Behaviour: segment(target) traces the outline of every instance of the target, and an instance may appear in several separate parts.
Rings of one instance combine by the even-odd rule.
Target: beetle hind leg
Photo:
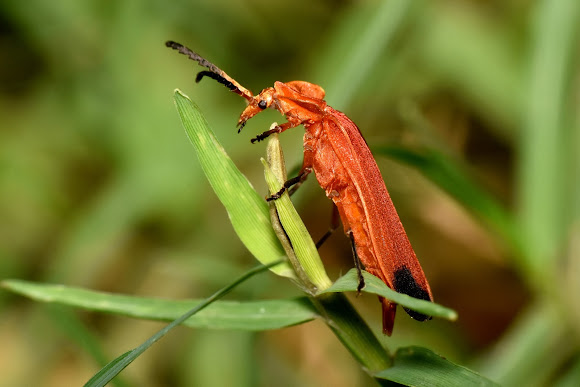
[[[357,288],[357,293],[360,294],[360,293],[365,286],[365,281],[362,272],[362,264],[359,257],[357,253],[356,246],[353,233],[350,229],[347,233],[351,242],[351,245],[354,258],[355,266],[357,270],[358,278],[359,282]]]
[[[331,224],[328,231],[324,234],[316,244],[316,248],[319,249],[322,245],[334,232],[340,225],[339,218],[339,214],[338,207],[333,202],[333,208],[331,218]]]

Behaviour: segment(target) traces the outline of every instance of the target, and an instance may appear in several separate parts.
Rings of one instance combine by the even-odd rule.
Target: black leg
[[[354,258],[355,266],[357,270],[358,275],[359,283],[357,287],[357,291],[360,295],[361,290],[364,288],[365,284],[364,278],[362,274],[362,266],[356,250],[355,239],[354,241],[354,236],[351,230],[350,229],[347,233],[350,239]]]
[[[281,189],[277,192],[266,198],[267,201],[270,201],[279,199],[285,191],[290,189],[290,194],[293,194],[296,190],[293,186],[300,185],[307,177],[311,173],[311,169],[309,167],[303,171],[297,176],[293,178],[286,181]]]
[[[320,239],[316,244],[316,248],[319,249],[322,245],[333,233],[339,226],[340,225],[339,220],[339,215],[338,208],[333,202],[333,208],[331,218],[331,224],[329,229]]]
[[[274,133],[280,133],[284,130],[281,126],[277,126],[272,129],[266,131],[260,134],[251,140],[252,145],[253,143],[261,141],[265,139],[269,136]]]

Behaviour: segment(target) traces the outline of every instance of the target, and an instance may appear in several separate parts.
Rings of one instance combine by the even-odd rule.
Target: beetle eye
[[[264,100],[262,100],[258,103],[258,107],[261,109],[266,109],[267,107],[267,102]]]

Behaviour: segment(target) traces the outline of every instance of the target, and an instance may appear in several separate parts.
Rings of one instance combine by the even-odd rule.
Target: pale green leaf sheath
[[[279,235],[279,239],[289,238],[292,247],[288,254],[295,269],[305,288],[312,294],[331,286],[332,282],[327,275],[314,242],[296,210],[293,205],[287,192],[284,192],[281,197],[273,201],[277,215],[283,229]],[[262,159],[265,171],[265,175],[271,195],[279,192],[286,179],[283,155],[277,135],[271,135],[268,145],[268,162]]]

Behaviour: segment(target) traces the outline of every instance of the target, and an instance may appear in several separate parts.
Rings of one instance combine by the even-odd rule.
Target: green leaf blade
[[[132,361],[131,358],[133,351],[129,351],[119,356],[110,362],[92,377],[85,383],[84,387],[103,387],[106,385],[124,369]]]
[[[196,314],[224,296],[237,286],[255,275],[260,273],[269,268],[267,265],[260,265],[248,271],[229,284],[222,288],[194,306],[169,324],[160,330],[140,345],[132,350],[121,355],[109,363],[104,367],[85,384],[85,387],[103,387],[119,374],[122,370],[134,361],[153,345],[173,329],[180,325]],[[276,265],[284,262],[280,260],[270,265]]]
[[[430,350],[422,347],[413,346],[398,349],[394,357],[393,366],[374,374],[375,377],[396,382],[407,386],[426,387],[458,387],[471,386],[494,387],[499,385],[469,369],[455,364],[436,354]]]
[[[363,270],[363,276],[365,280],[365,287],[361,290],[364,292],[375,294],[386,298],[402,306],[430,316],[443,318],[453,321],[457,319],[457,313],[453,310],[432,302],[427,301],[414,298],[404,294],[398,293],[391,289],[383,282],[378,278]],[[359,281],[356,269],[352,269],[336,281],[332,286],[320,293],[352,291],[357,291]]]
[[[266,265],[286,255],[271,226],[267,203],[253,188],[243,174],[239,171],[216,138],[199,109],[186,95],[176,90],[174,96],[175,103],[187,135],[196,151],[203,170],[216,194],[226,209],[235,231],[248,250],[262,263]],[[287,264],[274,266],[271,270],[279,275],[294,278],[293,269]]]
[[[87,310],[109,313],[135,318],[162,321],[173,321],[203,300],[170,300],[120,295],[52,284],[40,284],[17,280],[7,280],[2,282],[2,286],[6,289],[37,301],[81,308]],[[278,329],[303,323],[311,320],[317,317],[317,313],[306,297],[292,299],[251,301],[244,302],[228,301],[217,301],[185,321],[183,325],[195,328],[222,329],[230,329],[256,331]]]

